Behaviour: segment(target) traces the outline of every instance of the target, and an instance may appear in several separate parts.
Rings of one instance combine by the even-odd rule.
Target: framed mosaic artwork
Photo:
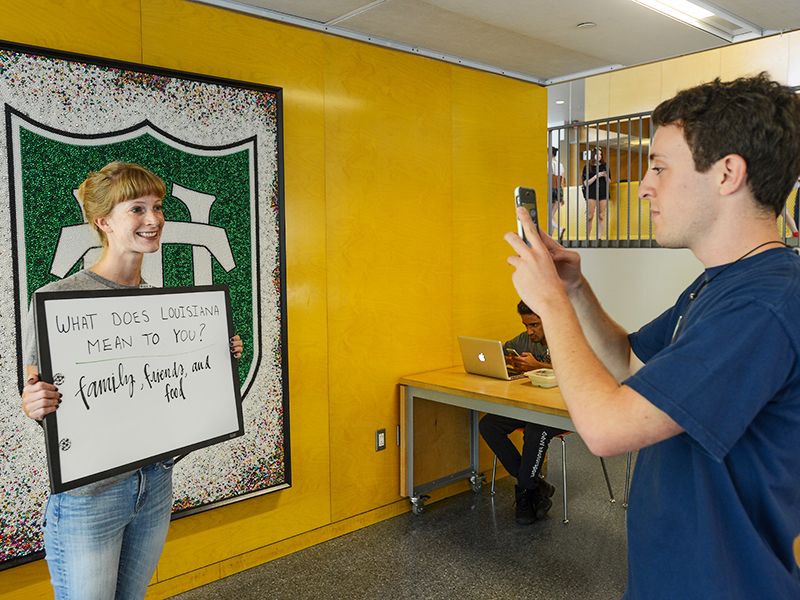
[[[167,191],[164,203],[165,222],[161,251],[145,256],[142,278],[155,287],[225,285],[229,288],[235,329],[244,341],[245,351],[238,365],[245,433],[241,437],[190,453],[177,463],[174,474],[173,516],[181,516],[291,486],[289,433],[283,191],[282,94],[279,88],[160,69],[0,42],[0,106],[3,112],[0,136],[0,326],[5,333],[0,340],[0,491],[0,569],[42,557],[41,522],[49,487],[42,430],[21,412],[19,396],[23,383],[22,334],[31,296],[39,287],[90,266],[100,257],[100,241],[86,222],[75,191],[88,173],[114,160],[140,163],[164,179]]]

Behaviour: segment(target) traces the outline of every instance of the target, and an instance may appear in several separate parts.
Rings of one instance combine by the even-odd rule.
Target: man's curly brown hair
[[[659,104],[651,116],[654,126],[676,125],[681,127],[698,172],[705,172],[718,160],[729,154],[739,155],[746,161],[748,185],[756,201],[766,209],[772,210],[776,216],[781,213],[794,182],[800,174],[800,97],[789,88],[771,80],[765,71],[756,76],[740,78],[729,82],[723,82],[718,78],[712,82],[681,91],[674,97]]]

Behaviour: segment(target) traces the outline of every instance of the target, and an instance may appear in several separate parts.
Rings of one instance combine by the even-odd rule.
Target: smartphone
[[[516,207],[525,207],[529,213],[536,229],[538,232],[538,217],[536,205],[536,194],[534,188],[518,187],[515,190],[515,203]],[[529,244],[522,227],[522,223],[518,220],[518,234],[525,242]]]
[[[520,356],[518,352],[514,349],[509,347],[507,347],[503,350],[505,350],[505,354],[510,355],[512,355],[518,357]]]

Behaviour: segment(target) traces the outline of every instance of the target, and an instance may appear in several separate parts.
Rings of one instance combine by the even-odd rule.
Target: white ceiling
[[[379,43],[548,85],[595,73],[691,53],[729,44],[726,40],[652,11],[630,0],[226,0],[196,0],[205,3],[349,37]],[[701,4],[720,9],[735,23],[740,19],[755,26],[754,33],[735,25],[729,29],[735,41],[800,28],[800,0],[698,0]],[[596,23],[595,27],[578,29],[576,24],[588,21]]]

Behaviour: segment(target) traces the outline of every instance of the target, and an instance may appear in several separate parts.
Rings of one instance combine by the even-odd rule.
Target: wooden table
[[[409,497],[414,514],[422,513],[427,492],[465,478],[469,480],[474,490],[479,491],[484,481],[479,472],[478,443],[478,412],[491,413],[572,431],[575,431],[558,388],[543,389],[533,386],[527,378],[518,380],[506,381],[466,373],[461,365],[439,370],[410,375],[400,378],[401,426],[401,496]],[[414,401],[420,399],[469,409],[469,467],[418,485],[414,484]]]

